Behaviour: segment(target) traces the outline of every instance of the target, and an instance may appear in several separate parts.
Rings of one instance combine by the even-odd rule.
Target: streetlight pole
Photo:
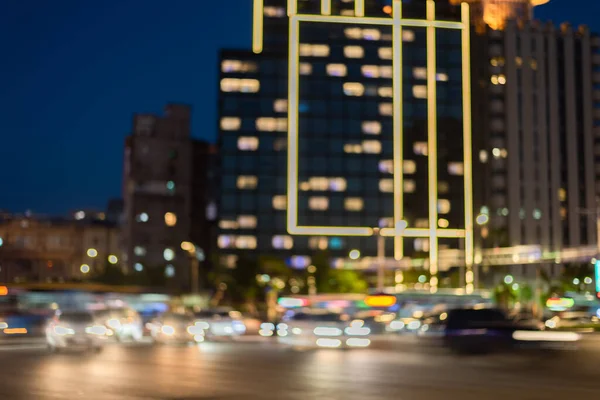
[[[377,288],[378,292],[383,293],[385,288],[385,239],[381,232],[380,228],[374,228],[374,232],[377,236]]]
[[[190,262],[190,270],[191,290],[192,294],[199,294],[199,265],[200,261],[204,259],[204,255],[203,251],[199,247],[188,241],[181,242],[181,249],[187,252],[189,256]]]

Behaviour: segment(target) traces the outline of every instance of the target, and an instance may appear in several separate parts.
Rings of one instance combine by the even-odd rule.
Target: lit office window
[[[379,87],[378,90],[378,95],[381,97],[393,98],[393,88],[391,87]]]
[[[394,219],[390,217],[386,218],[383,218],[379,219],[378,225],[380,228],[393,227],[394,225]]]
[[[329,243],[328,238],[324,237],[310,237],[309,240],[309,248],[313,249],[317,249],[324,250],[328,248]]]
[[[256,228],[257,224],[257,220],[256,216],[250,215],[240,215],[237,220],[239,228],[251,229]]]
[[[244,73],[249,72],[253,72],[257,71],[257,64],[253,62],[236,60],[223,60],[221,66],[221,70],[226,73],[237,72]]]
[[[300,75],[304,75],[304,76],[313,74],[312,73],[312,65],[313,64],[301,62],[299,66],[300,66],[299,71]]]
[[[438,219],[438,225],[439,227],[444,229],[449,227],[449,221],[447,219],[441,218],[442,219]]]
[[[355,14],[354,10],[350,9],[343,9],[342,11],[341,9],[340,15],[345,16],[355,16]]]
[[[330,178],[329,181],[329,189],[334,192],[342,192],[346,190],[347,186],[347,182],[345,178],[339,177],[337,178]]]
[[[428,252],[430,248],[429,243],[429,239],[423,238],[418,238],[414,240],[414,249],[417,251]]]
[[[249,236],[239,236],[235,238],[235,247],[238,249],[256,249],[257,245],[257,240],[255,236],[251,236],[247,235]]]
[[[393,56],[393,52],[392,48],[388,47],[382,47],[378,49],[378,52],[379,58],[386,60],[392,60]]]
[[[324,191],[328,190],[329,186],[329,179],[325,177],[311,177],[309,180],[310,188],[311,190],[316,191]]]
[[[234,92],[251,93],[255,93],[259,91],[260,87],[260,82],[255,79],[248,79],[226,78],[221,79],[221,90],[224,92]]]
[[[220,220],[219,223],[219,228],[222,229],[238,229],[239,225],[237,221],[229,220]]]
[[[363,76],[370,78],[378,78],[379,76],[379,67],[375,65],[363,65],[361,68],[361,72]]]
[[[381,123],[377,121],[363,121],[362,124],[362,129],[363,133],[373,135],[379,135],[381,132]]]
[[[414,193],[416,189],[416,185],[414,180],[404,180],[403,183],[403,191],[406,193]]]
[[[265,6],[264,9],[264,15],[268,17],[281,18],[286,16],[286,12],[284,7]]]
[[[363,47],[359,46],[345,46],[344,49],[344,56],[348,58],[355,58],[355,59],[364,57],[364,51]]]
[[[240,189],[254,189],[257,187],[258,179],[256,176],[238,176],[237,181],[237,188]]]
[[[285,210],[287,207],[287,199],[286,195],[274,195],[272,199],[272,205],[274,209],[279,210]]]
[[[403,41],[408,42],[413,42],[415,39],[415,34],[414,32],[410,30],[405,29],[402,31],[402,35]]]
[[[505,61],[504,57],[494,57],[490,60],[490,64],[495,67],[501,66],[500,67],[505,65]]]
[[[357,27],[353,28],[347,28],[344,30],[345,36],[349,39],[362,39],[362,29],[360,28],[355,28]]]
[[[327,210],[329,207],[329,199],[326,197],[310,197],[309,200],[309,208],[312,210],[316,210],[320,211]]]
[[[418,228],[427,228],[429,227],[429,223],[428,219],[424,218],[419,218],[421,219],[416,219],[415,223],[415,227]]]
[[[283,132],[287,131],[287,119],[285,118],[261,117],[256,119],[256,129],[260,131],[274,132],[275,131]]]
[[[522,57],[518,56],[515,58],[515,62],[517,66],[517,67],[521,67],[523,65],[523,61]]]
[[[449,79],[448,74],[444,73],[437,73],[436,76],[436,80],[442,82],[447,82]]]
[[[393,173],[393,160],[381,160],[379,163],[379,171],[383,173]]]
[[[464,175],[464,166],[462,162],[451,162],[449,163],[448,164],[448,171],[450,175],[453,175],[460,176]]]
[[[166,225],[170,227],[175,226],[177,223],[177,217],[175,213],[171,212],[168,212],[164,214],[164,220]]]
[[[412,174],[416,173],[416,163],[412,160],[404,160],[403,163],[403,172],[406,174]]]
[[[344,147],[344,151],[345,153],[354,154],[361,154],[363,151],[362,145],[358,144],[345,144]]]
[[[424,67],[416,67],[414,68],[413,69],[413,77],[416,79],[423,79],[423,80],[427,79],[427,69]]]
[[[284,113],[288,111],[288,103],[286,99],[278,99],[274,101],[274,110],[275,112]]]
[[[392,79],[393,77],[393,70],[392,66],[380,66],[379,69],[379,73],[381,78],[387,78]]]
[[[449,192],[449,183],[444,181],[439,181],[438,184],[438,194],[445,194]]]
[[[224,255],[220,257],[221,264],[227,267],[228,268],[235,268],[237,265],[238,256],[236,255]]]
[[[227,131],[236,131],[240,129],[241,125],[241,119],[237,117],[225,117],[221,118],[220,126],[222,130]]]
[[[416,155],[422,155],[427,156],[428,154],[428,143],[426,142],[415,142],[413,145],[413,150]]]
[[[276,152],[277,151],[283,151],[287,149],[287,139],[285,138],[278,138],[274,140],[273,147]]]
[[[498,85],[499,84],[498,80],[498,76],[496,75],[492,75],[490,79],[492,84],[494,85]]]
[[[377,154],[381,153],[381,142],[374,140],[364,140],[362,143],[362,148],[364,153],[373,154]]]
[[[287,235],[277,235],[272,237],[272,244],[273,248],[278,249],[288,249],[288,250],[293,248],[293,239],[291,236]]]
[[[363,84],[356,82],[348,82],[344,83],[343,88],[344,93],[348,96],[362,96],[364,93],[365,89]]]
[[[501,85],[505,85],[507,81],[505,75],[498,75],[498,83]]]
[[[330,50],[329,46],[324,44],[300,44],[299,51],[301,56],[325,57],[329,56]]]
[[[135,246],[134,249],[134,254],[137,256],[142,257],[146,255],[147,253],[146,248],[142,246]]]
[[[392,116],[393,114],[393,104],[391,103],[380,103],[378,107],[379,107],[379,111],[380,115],[385,116]]]
[[[481,163],[486,163],[488,160],[488,154],[486,150],[480,150],[479,155],[479,159]]]
[[[362,29],[362,37],[364,40],[375,41],[380,40],[381,38],[381,32],[377,29]]]
[[[417,85],[413,86],[413,96],[418,99],[426,99],[427,97],[427,86],[423,85]]]
[[[380,192],[387,193],[392,193],[394,190],[394,183],[392,179],[381,179],[379,182],[379,188]]]
[[[445,199],[438,199],[437,207],[438,209],[438,213],[443,214],[447,214],[450,212],[451,208],[451,204],[449,200]]]
[[[257,137],[239,137],[238,140],[238,149],[242,151],[253,151],[257,150],[259,145],[259,141]]]
[[[347,69],[346,65],[342,64],[328,64],[326,67],[327,74],[330,76],[341,77],[343,77],[347,75]]]
[[[560,188],[558,191],[558,195],[559,201],[564,202],[566,201],[567,197],[567,193],[565,189],[564,188]]]
[[[235,236],[231,235],[219,235],[218,240],[218,247],[221,248],[229,248],[233,246],[235,242]]]
[[[364,205],[363,199],[361,198],[347,198],[344,203],[345,209],[349,211],[359,211],[363,209]]]

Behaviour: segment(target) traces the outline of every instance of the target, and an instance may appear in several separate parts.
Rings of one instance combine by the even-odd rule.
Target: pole
[[[383,292],[385,287],[385,242],[385,238],[381,234],[380,230],[376,228],[377,240],[377,257],[378,261],[377,278],[377,289],[379,292]]]
[[[198,294],[199,292],[199,284],[198,280],[199,276],[199,261],[195,255],[191,257],[191,290],[192,294]]]

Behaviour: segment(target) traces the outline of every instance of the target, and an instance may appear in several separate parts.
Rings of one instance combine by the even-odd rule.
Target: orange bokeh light
[[[374,295],[370,296],[367,296],[364,301],[366,305],[370,307],[374,307],[383,308],[390,307],[396,304],[397,300],[395,296],[387,295]]]

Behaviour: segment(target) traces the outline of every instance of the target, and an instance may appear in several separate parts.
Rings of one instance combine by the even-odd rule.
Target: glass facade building
[[[302,226],[340,227],[392,227],[394,223],[394,173],[403,175],[403,218],[410,228],[430,229],[430,178],[427,67],[427,27],[404,28],[402,34],[402,111],[403,115],[402,170],[394,170],[392,53],[392,26],[307,23],[300,26],[298,157],[298,224]],[[218,247],[232,264],[239,252],[276,255],[287,259],[292,267],[306,267],[315,251],[328,249],[334,258],[347,258],[350,250],[357,249],[365,256],[376,256],[378,240],[374,237],[288,235],[286,223],[287,195],[288,19],[284,1],[264,1],[264,48],[261,54],[240,50],[223,50],[220,61],[219,138],[222,171]],[[437,29],[435,35],[437,129],[436,186],[438,193],[436,225],[440,228],[464,229],[463,96],[461,30]],[[404,238],[405,256],[426,258],[430,244],[428,238]],[[365,1],[365,16],[386,18],[392,13],[392,0]],[[460,21],[460,9],[439,0],[436,4],[436,20]],[[402,17],[425,20],[426,16],[425,2],[404,1]],[[354,12],[354,3],[332,0],[331,15],[351,16]],[[297,6],[304,14],[320,13],[320,1],[300,1]],[[459,239],[439,239],[439,248],[460,248]],[[385,238],[386,257],[394,257],[394,238]]]

